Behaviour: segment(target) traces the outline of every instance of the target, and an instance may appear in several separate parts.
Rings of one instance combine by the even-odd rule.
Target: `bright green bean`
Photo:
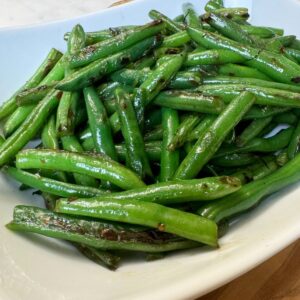
[[[239,122],[255,101],[255,96],[248,92],[243,92],[231,102],[215,121],[204,135],[200,136],[198,140],[179,167],[174,177],[176,179],[184,179],[195,178],[202,168],[212,157],[219,148],[229,132]]]

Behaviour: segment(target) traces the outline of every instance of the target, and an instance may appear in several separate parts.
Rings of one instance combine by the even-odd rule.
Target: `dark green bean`
[[[185,21],[188,26],[198,28],[202,28],[201,20],[195,10],[194,6],[190,3],[184,3],[182,7],[185,17]]]
[[[32,88],[26,89],[19,93],[16,97],[16,102],[18,106],[20,106],[36,104],[41,100],[54,88],[57,83],[56,81],[52,83],[47,85],[41,85]]]
[[[233,154],[227,155],[213,159],[210,161],[213,165],[223,167],[240,167],[249,165],[257,162],[258,157],[252,154],[244,153],[239,154],[235,153]]]
[[[114,160],[117,160],[117,156],[114,144],[111,130],[110,125],[108,121],[108,117],[104,106],[102,102],[98,96],[95,89],[92,87],[88,87],[84,89],[84,95],[86,107],[88,115],[89,124],[92,134],[96,151],[99,153],[105,154]]]
[[[251,140],[259,135],[265,127],[271,123],[273,118],[271,117],[265,117],[267,118],[255,119],[243,130],[243,131],[238,138],[236,142],[237,142],[238,146],[243,146],[249,142]]]
[[[22,183],[35,189],[58,196],[63,197],[87,197],[87,198],[96,196],[101,195],[105,193],[105,191],[91,187],[85,186],[81,186],[76,184],[72,184],[55,180],[49,178],[43,177],[38,174],[34,174],[17,169],[13,167],[8,167],[5,171],[9,176]]]
[[[287,151],[288,157],[289,159],[293,159],[298,152],[299,152],[300,136],[300,123],[298,120],[297,125],[291,137],[291,139],[289,143]]]
[[[106,220],[115,221],[152,227],[164,232],[175,234],[182,237],[216,247],[218,245],[217,238],[217,227],[215,223],[207,219],[175,209],[166,207],[159,204],[146,202],[135,200],[115,200],[103,201],[94,197],[94,200],[83,199],[70,202],[66,199],[62,199],[58,200],[55,211],[63,213],[90,216]],[[181,220],[180,224],[177,220]]]
[[[290,108],[288,107],[264,106],[260,106],[256,105],[252,107],[244,117],[244,119],[255,119],[264,118],[277,115],[290,110]]]
[[[122,258],[109,252],[104,250],[102,250],[82,244],[78,243],[73,243],[74,247],[81,253],[86,257],[92,261],[102,266],[104,266],[113,271],[117,269],[118,267],[119,262]]]
[[[168,147],[169,151],[173,151],[183,146],[186,141],[187,141],[190,134],[195,127],[203,118],[198,114],[190,114],[184,119],[178,127],[178,128],[174,136],[168,145]]]
[[[273,121],[278,124],[286,124],[293,125],[297,124],[298,120],[298,116],[297,116],[290,111],[288,112],[284,112],[275,116],[274,115]]]
[[[200,215],[218,222],[226,218],[229,218],[239,213],[246,211],[251,208],[256,206],[263,198],[295,182],[299,181],[300,177],[299,166],[300,155],[298,154],[295,158],[290,161],[284,166],[271,174],[259,180],[244,185],[239,191],[214,203],[206,205],[199,209],[198,212]]]
[[[248,9],[243,7],[235,7],[233,8],[217,8],[213,10],[214,13],[222,16],[237,22],[240,22],[245,23],[243,22],[249,18],[249,16]],[[201,18],[204,19],[206,18],[206,15],[202,15]]]
[[[142,231],[138,228],[128,227],[97,221],[91,221],[61,214],[57,214],[37,207],[21,206],[17,206],[14,211],[14,220],[6,226],[8,228],[15,231],[38,233],[49,237],[67,240],[94,247],[98,249],[113,250],[123,250],[153,252],[163,252],[190,248],[199,247],[199,243],[179,238],[175,236],[156,231],[146,230]]]
[[[225,107],[224,102],[217,97],[204,96],[202,93],[171,90],[173,91],[166,91],[162,92],[155,98],[154,103],[156,105],[167,107],[179,110],[196,112],[214,114],[219,114]]]
[[[75,68],[85,66],[97,60],[105,58],[111,55],[115,54],[140,42],[159,33],[163,29],[164,25],[160,20],[141,26],[137,27],[122,33],[121,34],[93,45],[84,48],[76,53],[71,55],[68,60],[69,65],[71,68]]]
[[[0,167],[12,160],[15,156],[31,139],[35,137],[44,124],[46,120],[53,110],[57,107],[59,100],[61,96],[61,92],[55,91],[50,93],[33,109],[28,117],[22,125],[4,142],[0,148]]]
[[[253,86],[263,87],[282,90],[287,91],[295,92],[296,93],[300,93],[300,87],[295,85],[280,83],[268,81],[263,80],[254,78],[242,78],[227,76],[216,76],[214,77],[209,77],[204,79],[203,82],[205,84],[241,84]]]
[[[181,164],[175,174],[174,179],[184,179],[195,178],[205,164],[209,161],[219,148],[229,132],[239,122],[255,101],[255,96],[248,92],[243,92],[231,102],[210,127],[207,132],[200,136],[198,140]]]
[[[132,102],[128,95],[123,90],[117,89],[115,93],[117,101],[117,112],[120,118],[121,128],[122,134],[124,138],[127,151],[127,165],[134,171],[142,178],[149,177],[153,176],[147,155],[146,155],[143,137],[139,128],[138,121],[133,107]]]
[[[162,140],[163,134],[163,129],[161,125],[160,125],[156,127],[152,130],[145,133],[144,137],[144,141],[153,141]]]
[[[162,47],[166,47],[171,48],[181,47],[187,44],[191,39],[187,32],[184,30],[185,31],[180,31],[173,34],[165,37],[163,43],[162,42]]]
[[[158,60],[156,69],[150,73],[146,80],[142,83],[138,89],[135,94],[134,101],[134,106],[139,124],[144,124],[144,110],[146,106],[150,104],[153,99],[157,96],[160,91],[166,87],[181,67],[185,59],[185,55],[179,54],[175,55],[166,56]]]
[[[247,143],[247,144],[242,147],[238,147],[230,146],[224,147],[219,150],[214,157],[218,157],[232,154],[237,153],[260,152],[274,152],[282,149],[288,146],[294,130],[291,126],[290,128],[284,129],[275,135],[271,137],[267,138],[254,138]]]
[[[256,68],[260,71],[264,73],[268,76],[282,83],[297,84],[299,78],[300,70],[300,66],[293,62],[287,58],[279,54],[266,51],[254,48],[247,45],[243,45],[237,42],[228,39],[219,35],[206,31],[194,28],[187,28],[188,32],[194,41],[205,47],[209,48],[220,49],[226,49],[231,51],[242,56],[247,60],[248,60],[247,65]]]
[[[245,62],[245,59],[240,55],[235,53],[230,50],[222,49],[212,49],[214,50],[210,50],[202,51],[202,50],[188,54],[185,62],[185,66],[209,65],[215,65],[231,63],[241,63]]]
[[[206,14],[205,17],[204,21],[208,23],[214,28],[218,30],[221,34],[235,41],[239,42],[243,44],[251,45],[255,45],[255,42],[250,35],[241,28],[240,25],[233,21],[227,18],[220,15],[215,14],[212,12],[213,13]]]
[[[184,29],[184,28],[185,27],[178,23],[173,21],[163,14],[159,12],[156,10],[151,10],[149,13],[149,17],[154,20],[159,21],[157,20],[162,20],[165,24],[167,29],[172,32],[178,32]]]
[[[254,68],[249,67],[235,64],[224,64],[226,65],[222,65],[218,66],[218,72],[220,75],[231,76],[246,78],[254,78],[263,80],[267,81],[271,81],[271,79],[267,76],[261,72]]]
[[[12,95],[8,100],[3,103],[2,104],[0,108],[0,119],[4,119],[3,118],[8,116],[15,111],[16,107],[17,109],[16,97],[19,93],[26,89],[34,87],[40,84],[40,83],[47,75],[62,56],[61,52],[53,48],[50,51],[42,63],[34,73],[30,79],[20,88],[19,88],[17,92]]]
[[[136,60],[156,47],[161,43],[161,36],[156,36],[143,40],[145,41],[140,42],[135,45],[108,57],[92,63],[76,71],[72,74],[58,83],[57,88],[66,91],[77,91],[85,87],[90,85],[96,81],[100,79],[105,75],[111,73],[120,69],[124,67],[131,62]]]
[[[206,115],[201,121],[196,128],[194,128],[192,132],[188,135],[187,140],[187,141],[191,142],[189,141],[199,140],[197,139],[208,130],[216,119],[218,117],[214,115]]]
[[[159,181],[164,182],[169,181],[174,175],[179,165],[179,150],[171,151],[168,147],[169,143],[171,142],[178,128],[179,124],[179,117],[177,111],[169,108],[162,108],[162,124],[163,132],[162,147],[160,165],[160,170]]]
[[[92,32],[86,32],[86,45],[90,45],[106,40],[129,30],[136,28],[138,26],[132,25],[127,25],[129,26],[125,26],[113,27],[103,30]],[[64,36],[64,40],[68,41],[70,34],[70,32],[66,32]]]
[[[263,105],[278,106],[294,108],[300,107],[300,93],[298,93],[282,90],[270,88],[251,85],[241,84],[210,84],[206,85],[202,85],[195,89],[197,91],[202,93],[207,96],[219,97],[226,103],[230,102],[235,97],[245,90],[254,94],[257,97],[256,104]]]
[[[72,172],[88,175],[99,179],[108,181],[124,189],[130,189],[144,186],[145,185],[135,173],[104,155],[98,154],[87,154],[63,151],[61,150],[48,150],[40,149],[42,150],[29,149],[21,151],[17,154],[16,163],[17,167],[23,169],[45,169]]]

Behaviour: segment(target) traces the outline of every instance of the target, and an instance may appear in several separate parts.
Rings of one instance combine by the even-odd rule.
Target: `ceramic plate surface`
[[[299,238],[300,232],[300,185],[294,185],[269,198],[259,208],[242,218],[220,242],[221,246],[220,250],[200,249],[173,254],[162,260],[149,263],[134,259],[125,261],[116,272],[108,271],[85,259],[66,243],[33,235],[19,235],[8,230],[3,226],[11,220],[14,206],[18,204],[40,205],[41,200],[18,190],[15,183],[0,175],[0,300],[67,300],[126,299],[161,300],[193,299],[208,292],[233,279],[259,264]],[[52,46],[64,51],[63,33],[68,31],[77,23],[81,23],[87,31],[122,25],[145,23],[148,19],[147,14],[150,9],[155,8],[172,17],[181,13],[181,5],[186,1],[180,0],[138,0],[132,3],[75,19],[41,25],[34,27],[28,27],[0,30],[0,98],[2,102],[30,76]],[[256,24],[282,27],[286,29],[286,33],[300,35],[299,19],[300,5],[299,0],[272,0],[263,0],[241,1],[226,1],[233,6],[247,6],[251,8],[252,22]],[[206,1],[193,0],[200,12]]]

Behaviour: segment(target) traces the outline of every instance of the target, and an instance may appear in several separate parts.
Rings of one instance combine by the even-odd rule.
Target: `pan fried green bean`
[[[267,196],[290,184],[300,180],[299,153],[300,135],[300,41],[293,35],[285,35],[281,28],[250,25],[248,8],[239,7],[226,8],[223,0],[208,0],[203,15],[198,15],[197,8],[190,3],[182,3],[182,13],[175,18],[156,10],[149,11],[151,23],[114,27],[88,32],[79,24],[64,36],[67,46],[65,54],[53,48],[31,78],[0,107],[0,166],[4,174],[20,183],[20,191],[31,189],[42,197],[42,202],[47,209],[29,206],[15,206],[13,220],[7,226],[10,230],[43,235],[68,241],[89,259],[112,270],[116,269],[122,256],[130,251],[141,252],[148,259],[162,258],[166,252],[200,247],[204,244],[217,248],[219,239],[230,229],[230,219],[254,207]]]

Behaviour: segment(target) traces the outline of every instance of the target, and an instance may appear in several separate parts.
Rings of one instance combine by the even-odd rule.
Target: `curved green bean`
[[[82,174],[88,175],[99,179],[108,181],[124,189],[130,189],[144,186],[144,184],[135,173],[104,155],[98,154],[87,154],[70,152],[59,150],[48,150],[40,149],[42,150],[27,149],[29,150],[24,150],[18,153],[16,159],[16,167],[23,169],[43,169],[56,170]]]
[[[74,184],[59,181],[44,177],[43,177],[38,174],[34,174],[17,169],[13,167],[9,167],[4,170],[9,176],[22,183],[35,189],[58,196],[63,197],[87,197],[85,198],[93,197],[104,194],[106,191],[98,189],[91,187]]]

